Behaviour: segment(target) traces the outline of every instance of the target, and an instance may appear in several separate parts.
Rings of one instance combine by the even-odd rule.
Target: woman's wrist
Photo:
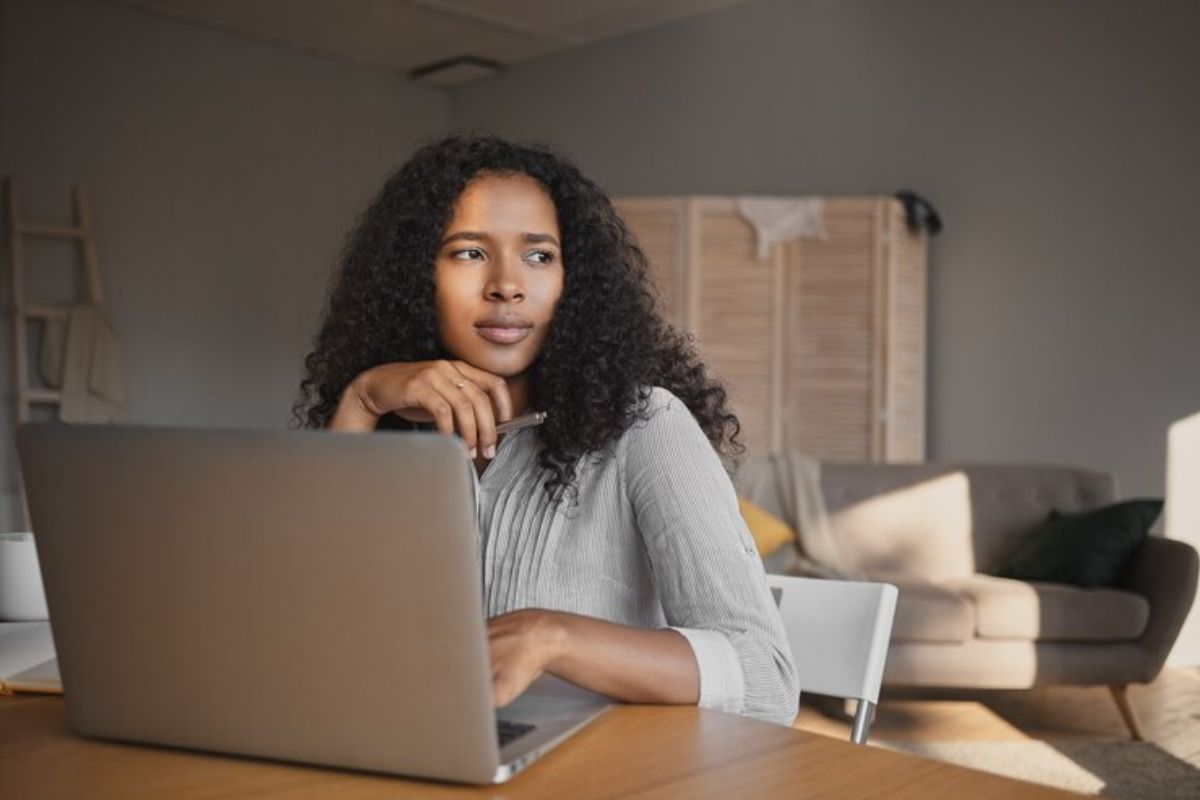
[[[357,376],[343,391],[337,408],[329,424],[329,429],[337,431],[373,431],[377,426],[379,415],[373,412],[370,406],[367,392],[368,370]]]
[[[544,671],[588,689],[628,701],[679,704],[695,704],[699,698],[699,669],[694,652],[687,639],[676,631],[667,629],[642,629],[573,613],[542,610],[514,612],[532,616],[526,621],[529,646],[537,648],[540,663]]]
[[[547,670],[552,671],[561,666],[564,660],[569,656],[572,624],[573,619],[572,615],[562,612],[539,610],[533,620],[534,638],[542,654],[542,660]]]

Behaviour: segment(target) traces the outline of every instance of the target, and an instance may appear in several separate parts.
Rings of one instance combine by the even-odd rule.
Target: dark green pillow
[[[1128,561],[1140,547],[1163,507],[1162,499],[1135,499],[1080,513],[1063,513],[1052,511],[1046,521],[1039,526],[1007,565],[995,572],[996,576],[1025,580],[1067,583],[1090,588],[1115,585]]]

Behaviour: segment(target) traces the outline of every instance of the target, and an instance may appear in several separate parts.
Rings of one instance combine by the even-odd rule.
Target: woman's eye
[[[477,248],[469,248],[451,252],[451,257],[458,260],[475,260],[483,258],[483,252]]]
[[[537,251],[532,251],[526,255],[526,259],[541,264],[548,264],[553,263],[555,257],[554,254],[548,251],[539,250]]]

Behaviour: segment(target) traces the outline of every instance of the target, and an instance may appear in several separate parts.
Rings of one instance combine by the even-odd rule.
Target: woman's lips
[[[486,327],[480,326],[475,329],[481,337],[496,344],[514,344],[526,338],[533,328],[528,327]]]

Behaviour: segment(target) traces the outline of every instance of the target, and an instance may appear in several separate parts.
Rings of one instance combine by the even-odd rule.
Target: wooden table
[[[70,733],[61,697],[18,695],[0,699],[0,798],[88,797],[255,798],[327,797],[660,798],[935,798],[1074,798],[1078,795],[940,763],[693,707],[618,706],[505,785],[481,788],[407,780],[375,775],[84,739]]]

